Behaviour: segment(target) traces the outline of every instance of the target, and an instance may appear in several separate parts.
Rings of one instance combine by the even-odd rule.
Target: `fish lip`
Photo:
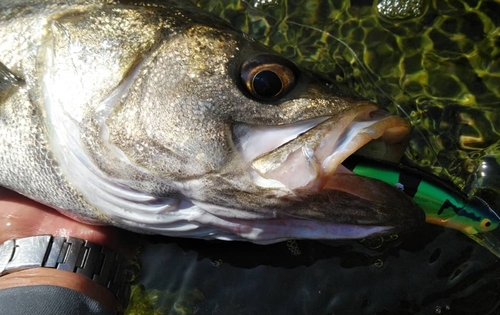
[[[341,116],[328,116],[312,121],[314,125],[295,135],[292,139],[288,139],[276,147],[263,153],[256,157],[251,157],[251,168],[254,173],[253,179],[257,186],[272,187],[278,183],[292,191],[305,189],[318,191],[322,189],[330,177],[334,176],[337,169],[345,159],[375,139],[380,139],[389,146],[398,143],[404,139],[409,132],[410,126],[408,121],[378,108],[376,104],[369,102],[362,102],[355,108],[345,113]],[[300,124],[304,125],[304,121],[280,128],[292,128]]]
[[[328,240],[345,240],[358,239],[380,235],[385,235],[394,227],[390,226],[382,226],[351,224],[340,224],[313,220],[293,219],[276,219],[272,220],[264,220],[248,222],[240,220],[228,220],[232,225],[229,231],[246,239],[248,239],[257,244],[265,245],[293,239]],[[228,230],[227,225],[223,228]]]

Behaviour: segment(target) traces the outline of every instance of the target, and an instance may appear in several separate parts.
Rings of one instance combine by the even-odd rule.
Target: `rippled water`
[[[500,209],[500,138],[498,128],[500,122],[500,1],[430,0],[275,1],[197,0],[197,4],[221,16],[239,28],[305,66],[347,84],[361,94],[412,120],[414,131],[405,162],[453,182],[464,191],[484,197],[495,209]],[[458,231],[427,224],[423,229],[403,238],[396,235],[382,239],[335,243],[292,241],[265,246],[234,242],[211,242],[152,237],[141,255],[142,270],[134,291],[130,314],[423,314],[500,314],[500,264],[498,258]]]

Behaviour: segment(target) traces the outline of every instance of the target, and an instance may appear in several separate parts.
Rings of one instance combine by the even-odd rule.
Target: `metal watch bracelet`
[[[39,235],[5,241],[0,247],[0,276],[19,270],[38,267],[45,267],[63,270],[83,275],[97,282],[106,287],[113,293],[124,308],[127,306],[130,293],[130,280],[132,276],[131,262],[109,248],[82,239],[71,237],[55,237],[51,235]]]

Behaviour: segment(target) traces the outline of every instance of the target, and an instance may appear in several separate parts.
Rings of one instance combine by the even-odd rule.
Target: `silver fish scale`
[[[0,152],[9,152],[9,154],[0,154],[0,178],[6,187],[19,191],[28,196],[59,209],[67,209],[71,211],[65,213],[69,216],[76,217],[82,221],[95,223],[108,221],[102,216],[97,216],[92,206],[88,204],[78,191],[74,189],[70,183],[66,181],[48,145],[46,129],[43,122],[43,114],[38,107],[28,100],[28,93],[24,87],[19,87],[15,97],[11,97],[1,108],[0,133]]]
[[[36,70],[39,49],[47,33],[47,23],[54,15],[63,10],[63,5],[56,3],[41,2],[37,4],[30,1],[17,1],[18,7],[10,11],[10,15],[0,17],[0,60],[25,82],[8,91],[8,98],[0,107],[0,153],[0,181],[2,185],[22,193],[33,199],[49,205],[62,211],[69,216],[85,222],[102,224],[112,222],[89,204],[77,189],[67,181],[55,158],[54,152],[50,149],[46,119],[46,114],[40,105],[43,101],[40,96],[40,88],[37,76],[41,75]],[[0,11],[7,12],[2,7]]]

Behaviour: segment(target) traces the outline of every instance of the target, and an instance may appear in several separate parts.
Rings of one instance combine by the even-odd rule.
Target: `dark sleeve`
[[[103,305],[92,299],[82,293],[66,288],[56,286],[44,285],[38,285],[34,286],[27,286],[17,287],[0,290],[0,314],[5,315],[31,315],[35,314],[54,315],[113,315],[113,313],[105,309]]]

